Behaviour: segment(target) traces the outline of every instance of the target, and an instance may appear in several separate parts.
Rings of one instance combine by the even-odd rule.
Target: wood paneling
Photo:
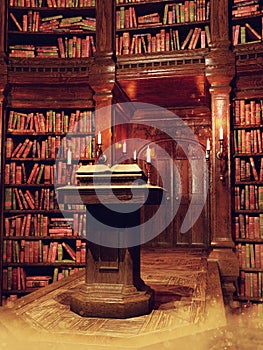
[[[177,107],[202,106],[208,106],[210,101],[208,86],[205,76],[194,76],[196,77],[184,76],[186,77],[168,78],[147,78],[135,80],[122,80],[118,82],[132,101],[147,103],[149,103],[167,108]]]

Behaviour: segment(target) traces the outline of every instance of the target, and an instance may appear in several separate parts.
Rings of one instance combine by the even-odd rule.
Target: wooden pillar
[[[114,118],[113,113],[111,108],[107,108],[107,112],[105,115],[105,110],[101,111],[102,108],[110,106],[114,103],[114,96],[113,91],[115,84],[115,63],[113,55],[115,38],[114,31],[114,22],[115,18],[114,11],[114,1],[104,0],[96,0],[96,11],[97,15],[96,34],[96,51],[93,64],[91,69],[91,73],[89,78],[89,82],[94,92],[96,134],[100,131],[102,132],[102,149],[105,150],[112,144],[112,127]],[[112,155],[111,152],[106,152],[107,158],[107,163],[111,164]]]
[[[3,150],[4,144],[4,128],[5,127],[4,118],[5,91],[7,86],[7,63],[5,51],[5,46],[6,22],[5,18],[6,14],[6,1],[1,1],[0,4],[0,182],[1,190],[2,195],[4,192],[4,178],[3,180],[4,172]],[[4,200],[4,196],[2,196],[0,204],[0,232],[4,232],[3,216]],[[2,284],[2,267],[3,245],[3,233],[0,236],[0,280]],[[2,303],[2,289],[0,286],[0,306]]]
[[[210,3],[212,7],[211,12],[218,16],[211,21],[211,49],[206,58],[206,75],[210,84],[211,102],[212,124],[211,179],[211,216],[212,240],[211,244],[212,250],[209,257],[218,261],[221,277],[223,293],[225,302],[229,303],[232,299],[235,288],[237,278],[239,274],[239,267],[237,259],[233,249],[234,245],[232,238],[231,199],[231,183],[230,122],[230,104],[231,82],[235,74],[235,58],[233,52],[229,50],[230,44],[228,30],[228,1],[224,0],[214,0]],[[217,153],[220,149],[220,128],[223,128],[223,154]],[[217,9],[217,11],[213,11],[213,7]]]
[[[6,5],[7,1],[1,1],[0,6],[0,56],[2,57],[4,56],[5,46],[5,40],[7,21],[5,20],[6,10]]]

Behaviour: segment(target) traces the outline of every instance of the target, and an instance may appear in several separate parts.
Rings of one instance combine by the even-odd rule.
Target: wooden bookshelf
[[[86,242],[85,235],[86,229],[85,208],[75,208],[62,204],[57,203],[55,191],[56,186],[63,186],[68,183],[76,184],[75,171],[81,164],[94,163],[94,113],[90,110],[75,110],[71,109],[63,110],[44,109],[30,110],[25,109],[21,110],[8,109],[6,113],[6,136],[4,174],[4,205],[3,212],[4,230],[2,254],[3,264],[3,294],[6,299],[10,295],[19,295],[28,293],[37,287],[42,287],[85,267],[86,259]],[[38,270],[46,268],[45,278]],[[67,219],[60,213],[67,209]]]
[[[148,54],[162,52],[180,51],[185,49],[189,50],[208,47],[211,41],[209,24],[210,16],[210,1],[203,0],[198,3],[194,1],[184,1],[179,3],[175,3],[171,1],[152,1],[150,7],[148,2],[125,2],[123,3],[117,2],[116,7],[116,55]]]
[[[240,267],[239,288],[238,297],[241,300],[261,301],[263,290],[262,280],[263,262],[263,247],[262,243],[263,235],[263,206],[262,201],[263,179],[262,148],[262,100],[250,98],[248,99],[236,99],[233,103],[233,165],[234,169],[233,184],[234,209],[233,216],[234,237],[236,244],[236,251],[238,258]]]
[[[232,44],[233,46],[249,44],[253,44],[262,42],[262,25],[263,21],[262,12],[262,1],[259,0],[252,3],[246,2],[241,2],[237,0],[232,0],[232,22],[231,26],[232,36]]]
[[[76,2],[62,1],[49,2],[49,0],[29,2],[14,1],[10,0],[8,8],[8,37],[6,49],[10,57],[43,58],[83,58],[93,56],[96,50],[96,40],[95,36],[96,26],[96,18],[95,1],[81,2],[76,7]]]

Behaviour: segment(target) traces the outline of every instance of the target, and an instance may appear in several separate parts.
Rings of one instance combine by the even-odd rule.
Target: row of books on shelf
[[[254,298],[262,298],[263,294],[262,278],[263,272],[249,272],[241,271],[241,274],[239,288],[239,296],[242,297],[249,298],[247,299]]]
[[[27,13],[23,13],[20,18],[12,12],[10,12],[10,17],[15,25],[13,29],[18,30],[22,32],[55,32],[59,33],[72,32],[76,32],[81,33],[87,31],[96,31],[96,18],[90,17],[77,16],[71,17],[63,17],[63,14],[59,14],[54,16],[44,17],[41,18],[41,13],[38,11],[28,10]],[[10,29],[12,31],[12,25]]]
[[[202,0],[190,1],[186,1],[178,3],[172,4],[166,4],[164,8],[163,23],[164,24],[184,23],[198,21],[202,21],[209,20],[210,14],[210,1]]]
[[[58,40],[58,44],[59,54],[60,58],[79,58],[92,57],[96,51],[96,47],[95,45],[94,38],[92,35],[88,35],[84,38],[82,38],[74,36],[71,38],[64,37],[66,38],[59,37]]]
[[[232,6],[232,17],[238,17],[247,16],[256,15],[261,13],[260,2],[260,0],[256,0],[250,1],[251,0],[246,1],[238,0],[234,0],[234,2]]]
[[[33,167],[28,176],[27,176],[25,163],[19,164],[15,162],[7,163],[5,165],[5,185],[21,185],[25,184],[30,185],[39,185],[37,184],[51,185],[55,184],[62,185],[68,182],[72,184],[77,184],[76,171],[80,167],[82,163],[70,165],[63,161],[58,161],[54,165],[34,163]]]
[[[143,3],[152,2],[152,0],[115,0],[116,5],[124,4],[133,3]]]
[[[17,162],[5,163],[5,185],[12,184],[17,184],[15,185],[24,184],[54,184],[54,165],[34,163],[33,167],[28,176],[27,175],[25,163],[18,164]]]
[[[116,10],[116,29],[122,29],[142,27],[148,27],[160,25],[168,25],[184,23],[199,21],[204,21],[209,19],[210,6],[210,2],[206,2],[205,0],[197,1],[186,1],[183,3],[169,4],[165,4],[162,17],[158,12],[153,12],[149,14],[139,15],[136,14],[136,8],[131,6],[132,7],[127,7],[121,6],[119,10]]]
[[[251,216],[247,214],[238,214],[240,215],[234,217],[234,238],[237,239],[254,239],[256,240],[263,239],[263,214],[255,215],[256,216]]]
[[[234,45],[251,43],[260,42],[262,41],[262,29],[260,29],[260,32],[254,28],[248,23],[245,23],[245,25],[235,24],[237,25],[232,26],[232,44]],[[263,21],[263,16],[261,19],[262,23]]]
[[[75,248],[66,242],[62,242],[52,241],[48,243],[44,243],[43,240],[7,240],[9,239],[3,241],[3,264],[14,263],[21,263],[19,264],[28,263],[36,264],[39,263],[86,263],[86,242],[81,240],[75,240],[76,244]]]
[[[263,186],[249,185],[245,185],[241,186],[234,186],[235,206],[235,210],[263,210]]]
[[[59,136],[52,136],[48,135],[45,139],[39,140],[35,138],[31,139],[27,133],[27,137],[20,142],[21,138],[15,139],[12,137],[6,137],[6,159],[9,160],[10,159],[23,160],[27,158],[31,158],[61,160],[61,162],[67,158],[68,158],[68,153],[70,152],[71,159],[78,160],[82,158],[91,158],[94,156],[95,146],[95,139],[92,135],[86,136],[75,136],[71,135],[66,138],[62,138]],[[67,159],[69,165],[70,159]],[[26,176],[26,173],[22,174]]]
[[[234,152],[237,154],[241,154],[262,153],[263,145],[263,135],[262,137],[263,131],[260,129],[254,129],[250,130],[246,129],[235,129],[233,134],[234,138]]]
[[[239,265],[241,269],[252,268],[263,269],[263,245],[259,244],[255,244],[249,243],[243,244],[239,243],[236,247],[236,251],[239,263]]]
[[[235,180],[236,182],[249,181],[263,181],[263,158],[256,159],[256,160],[252,157],[247,158],[249,159],[244,159],[237,157],[238,158],[234,158],[235,168]]]
[[[79,58],[92,57],[96,51],[94,39],[92,35],[88,35],[83,38],[73,36],[72,38],[66,37],[65,38],[59,37],[57,40],[59,45],[41,46],[36,46],[32,44],[17,44],[9,46],[9,57],[21,57],[32,58],[36,57],[41,58],[49,57],[58,58]]]
[[[233,121],[234,125],[241,126],[260,126],[262,123],[262,100],[249,100],[241,99],[235,101],[233,107]]]
[[[43,188],[36,190],[31,190],[26,189],[26,190],[16,187],[12,188],[8,187],[5,190],[5,210],[53,210],[58,209],[58,205],[55,196],[55,190],[48,188]]]
[[[80,7],[88,7],[95,6],[96,2],[96,0],[9,0],[9,6],[12,7],[40,7],[38,8],[44,7],[48,7],[52,8],[61,7],[71,8]]]
[[[9,267],[3,269],[2,284],[3,290],[18,290],[16,291],[26,290],[26,288],[38,288],[47,286],[52,280],[52,276],[45,275],[27,276],[26,275],[24,268],[20,267]]]
[[[140,34],[136,34],[132,35],[128,32],[125,32],[121,35],[116,34],[116,54],[118,55],[160,52],[189,49],[204,48],[208,46],[210,42],[210,34],[209,27],[205,26],[203,30],[197,27],[190,29],[183,40],[181,40],[179,32],[176,28],[176,30],[171,29],[168,31],[162,29],[154,35],[150,33]]]
[[[40,112],[31,112],[27,113],[11,110],[9,113],[7,125],[7,133],[17,133],[15,132],[23,133],[35,133],[33,132],[41,133],[52,132],[56,133],[81,132],[93,132],[95,129],[94,113],[91,111],[82,111],[78,110],[69,113],[62,110],[63,111],[48,110],[44,113]]]
[[[27,275],[25,269],[21,267],[8,267],[3,269],[3,273],[2,286],[4,291],[22,291],[29,292],[33,290],[32,289],[44,287],[53,282],[55,282],[75,273],[84,268],[79,267],[75,267],[61,268],[55,267],[53,271],[52,275]]]
[[[83,203],[75,204],[62,203],[59,207],[56,197],[54,189],[50,188],[43,188],[35,190],[24,189],[16,187],[5,187],[5,195],[4,210],[11,210],[42,210],[46,211],[62,209],[69,210],[83,210]]]
[[[85,238],[86,232],[86,213],[73,213],[72,217],[50,217],[50,216],[38,213],[38,214],[30,214],[22,214],[11,216],[6,216],[4,219],[5,237],[55,237],[53,238],[61,237],[65,237],[69,238],[78,237],[81,235]]]

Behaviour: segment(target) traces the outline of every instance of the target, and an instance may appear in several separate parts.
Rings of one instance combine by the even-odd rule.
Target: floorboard
[[[126,319],[108,319],[84,318],[72,312],[67,304],[61,303],[60,296],[67,290],[84,282],[84,273],[79,273],[35,292],[21,299],[11,307],[2,308],[0,321],[2,325],[0,333],[0,341],[4,344],[8,344],[8,350],[18,342],[28,350],[38,343],[38,350],[45,349],[67,350],[77,345],[79,350],[87,349],[142,349],[172,342],[176,339],[189,335],[210,330],[216,327],[223,327],[226,323],[218,270],[216,262],[208,262],[205,250],[199,249],[142,249],[141,256],[141,275],[145,282],[155,290],[155,299],[153,311],[148,315]]]

